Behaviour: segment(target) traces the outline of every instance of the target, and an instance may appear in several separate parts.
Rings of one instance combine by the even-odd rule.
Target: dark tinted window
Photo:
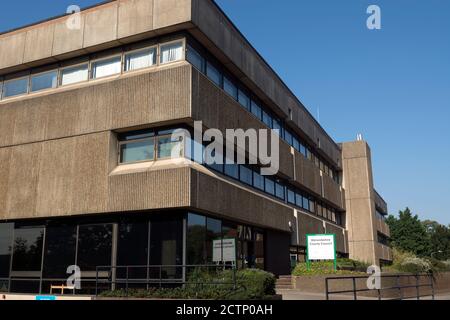
[[[252,170],[249,168],[245,166],[241,165],[240,168],[240,181],[250,185],[252,185]]]
[[[41,271],[42,252],[44,233],[44,227],[24,227],[22,228],[15,229],[14,238],[13,271]]]
[[[216,240],[221,240],[222,234],[222,223],[220,220],[209,218],[207,218],[207,226],[206,243],[208,262],[213,262],[212,258],[213,256],[213,241]]]
[[[206,234],[206,217],[190,213],[188,216],[187,243],[187,264],[202,264],[206,262],[206,250],[205,246]]]
[[[0,278],[5,278],[9,277],[10,262],[11,256],[12,237],[13,237],[14,225],[13,223],[2,223],[0,226]]]
[[[117,253],[117,266],[140,266],[147,265],[148,261],[148,235],[149,225],[147,221],[143,221],[141,222],[123,222],[119,224],[118,232]],[[128,278],[146,278],[146,269],[142,268],[136,268],[134,269],[129,269]],[[120,278],[126,277],[126,270],[122,268],[117,270],[117,276]]]
[[[77,264],[82,271],[95,271],[97,266],[111,266],[112,236],[112,224],[98,224],[96,225],[83,225],[79,227],[78,259]]]
[[[63,225],[59,226],[47,226],[46,231],[46,243],[44,257],[44,268],[43,272],[44,278],[66,278],[69,276],[66,272],[68,267],[75,264],[76,238],[76,226],[66,226]]]

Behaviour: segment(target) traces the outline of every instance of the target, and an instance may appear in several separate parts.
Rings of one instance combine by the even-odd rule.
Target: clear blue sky
[[[316,117],[320,107],[320,122],[337,142],[354,140],[359,132],[371,144],[376,187],[388,202],[391,214],[408,206],[423,219],[433,219],[445,224],[450,223],[450,157],[450,0],[287,0],[273,1],[249,0],[218,0],[219,4],[248,39],[276,71],[311,112]],[[39,0],[4,1],[0,13],[0,30],[6,30],[65,12],[68,5],[76,3],[82,7],[100,2],[93,0]],[[382,11],[382,31],[369,31],[366,27],[366,10],[369,4],[378,4]]]

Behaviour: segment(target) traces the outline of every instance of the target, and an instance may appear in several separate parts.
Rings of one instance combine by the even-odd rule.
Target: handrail
[[[117,284],[125,284],[125,290],[128,292],[130,284],[146,284],[148,289],[148,285],[156,285],[160,288],[162,288],[164,284],[185,285],[228,285],[232,286],[234,291],[238,288],[237,283],[236,271],[236,266],[232,265],[216,265],[207,264],[203,265],[145,265],[109,266],[96,266],[95,289],[95,296],[98,296],[99,290],[99,284],[110,284],[114,286]],[[232,270],[232,282],[222,282],[212,281],[207,283],[203,282],[192,282],[186,280],[186,272],[188,268],[197,269],[207,268],[208,270],[212,268],[216,270],[220,269],[225,270]],[[181,277],[169,278],[163,278],[163,270],[166,268],[177,268],[182,270]],[[130,269],[138,269],[146,271],[146,277],[130,279]],[[155,268],[158,272],[158,277],[150,277],[150,269]],[[125,270],[125,278],[117,276],[118,272],[116,271],[121,270]],[[108,271],[108,278],[100,277],[99,273]]]
[[[353,300],[358,300],[357,292],[377,292],[378,300],[382,300],[382,292],[389,290],[399,290],[399,299],[390,299],[393,300],[400,300],[416,298],[418,301],[422,297],[426,297],[431,296],[432,300],[434,300],[435,296],[433,279],[432,275],[428,274],[409,275],[401,274],[396,275],[379,275],[380,279],[385,278],[395,278],[396,284],[395,286],[382,287],[377,289],[371,289],[367,288],[361,289],[357,289],[356,282],[357,279],[368,279],[370,276],[350,276],[328,277],[325,280],[326,300],[330,300],[330,295],[336,294],[340,294],[353,293]],[[352,290],[344,290],[330,291],[330,282],[335,280],[343,280],[352,281]],[[407,289],[409,288],[416,288],[416,295],[413,297],[405,297],[404,294],[403,289]],[[414,277],[416,281],[414,285],[407,284],[402,286],[400,283],[400,279]],[[431,288],[431,294],[425,294],[421,295],[419,289],[423,287],[427,287]],[[429,279],[429,283],[420,283],[419,278],[421,277],[425,277]]]

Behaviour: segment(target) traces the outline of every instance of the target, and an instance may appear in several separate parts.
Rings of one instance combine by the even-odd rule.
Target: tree
[[[440,224],[435,221],[426,220],[422,222],[427,232],[429,237],[430,247],[430,253],[429,251],[430,256],[433,255],[433,258],[436,258],[440,260],[445,260],[450,259],[450,228]]]
[[[419,256],[427,256],[431,254],[430,249],[430,237],[424,225],[422,224],[417,215],[412,214],[409,208],[404,209],[406,210],[399,212],[399,217],[397,218],[391,215],[387,219],[386,221],[390,228],[392,246],[401,250],[411,252]]]

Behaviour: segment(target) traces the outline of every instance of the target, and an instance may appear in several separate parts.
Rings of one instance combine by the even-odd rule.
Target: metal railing
[[[381,284],[383,279],[395,278],[395,285],[391,286],[382,287],[379,289],[357,288],[357,279],[362,279],[367,280],[370,276],[352,276],[330,277],[326,278],[325,280],[326,300],[330,300],[330,295],[341,294],[347,294],[351,293],[353,297],[353,300],[358,300],[358,292],[375,292],[379,300],[396,300],[415,299],[420,300],[420,298],[429,297],[433,300],[435,296],[434,287],[433,276],[428,274],[412,275],[399,274],[397,275],[379,275]],[[351,281],[352,289],[348,290],[344,290],[330,291],[330,281],[339,281],[337,280]],[[386,299],[382,297],[383,292],[393,290],[398,291],[399,298]],[[404,296],[404,289],[410,289],[415,287],[415,295],[411,296]],[[401,285],[401,279],[410,279],[414,277],[414,284]],[[431,289],[430,294],[423,294],[420,292],[420,288],[427,288]],[[419,280],[424,277],[428,282],[424,283]]]
[[[152,287],[161,288],[168,286],[184,286],[186,285],[199,286],[201,290],[204,286],[228,286],[233,290],[238,290],[238,285],[236,275],[237,270],[235,266],[227,265],[150,265],[130,266],[97,266],[95,273],[95,295],[98,296],[99,292],[99,285],[108,285],[112,291],[116,290],[120,286],[128,293],[131,285],[145,285],[146,290]],[[226,270],[231,270],[231,282],[221,281],[215,281],[199,282],[195,281],[195,272],[207,272],[211,274],[222,272]]]

